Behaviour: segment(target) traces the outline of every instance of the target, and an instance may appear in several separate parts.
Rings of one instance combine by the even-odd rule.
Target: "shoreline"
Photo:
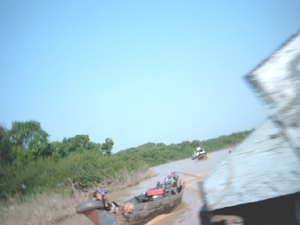
[[[59,224],[63,225],[67,223],[66,221],[73,220],[74,217],[78,219],[81,215],[76,213],[75,206],[82,202],[92,199],[95,188],[91,188],[86,192],[79,191],[71,188],[59,193],[52,192],[46,193],[41,193],[30,196],[20,196],[17,198],[12,198],[7,202],[1,202],[2,209],[0,212],[0,221],[4,222],[4,225],[14,225],[18,224],[27,225],[37,224],[44,225],[55,225]],[[122,190],[134,185],[137,185],[144,180],[156,176],[150,167],[146,172],[140,171],[133,174],[128,174],[128,178],[126,183],[121,183],[116,179],[114,183],[110,185],[102,184],[97,185],[100,187],[104,187],[112,193]]]
[[[86,192],[80,192],[71,194],[72,190],[70,189],[66,194],[50,193],[44,193],[33,196],[29,196],[17,199],[12,199],[8,204],[4,204],[0,213],[0,220],[5,223],[2,225],[13,225],[17,224],[30,225],[34,224],[49,225],[94,225],[88,218],[80,214],[77,214],[75,208],[80,203],[91,199],[95,188],[93,188]],[[148,169],[152,172],[146,176],[145,173],[135,174],[134,178],[136,182],[128,180],[126,187],[122,184],[113,186],[107,185],[98,185],[101,187],[111,190],[110,193],[120,192],[124,194],[124,190],[128,190],[132,189],[140,183],[156,175],[152,167]],[[208,153],[209,155],[214,152],[230,150],[234,150],[234,146],[217,150]],[[210,155],[208,159],[210,162]],[[162,166],[167,164],[163,164]]]

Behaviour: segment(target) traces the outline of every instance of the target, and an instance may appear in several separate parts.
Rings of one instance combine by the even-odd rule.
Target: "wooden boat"
[[[206,152],[203,148],[199,147],[197,147],[197,148],[192,155],[191,159],[193,160],[197,159],[199,160],[208,158],[207,157]]]
[[[103,209],[103,204],[101,201],[93,200],[84,202],[80,204],[76,207],[76,212],[79,214],[83,214],[87,217],[96,225],[138,225],[145,224],[152,219],[161,214],[169,213],[181,204],[183,194],[183,190],[179,193],[173,194],[157,195],[153,196],[148,199],[144,198],[143,194],[134,197],[125,202],[127,202],[134,204],[134,210],[128,215],[120,215],[107,211]]]

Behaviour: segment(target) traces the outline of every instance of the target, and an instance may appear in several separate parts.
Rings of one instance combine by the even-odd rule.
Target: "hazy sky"
[[[22,0],[24,1],[0,0],[0,123],[9,129],[13,121],[22,121],[37,120],[50,136],[50,141],[62,141],[64,137],[69,138],[79,134],[88,134],[92,142],[103,143],[108,136],[114,140],[114,152],[150,142],[170,144],[196,140],[205,140],[223,135],[255,128],[262,124],[267,117],[267,112],[262,103],[246,83],[244,77],[262,61],[276,50],[300,28],[300,0],[238,0],[232,1],[208,0],[124,0],[66,1],[58,0],[38,1]]]

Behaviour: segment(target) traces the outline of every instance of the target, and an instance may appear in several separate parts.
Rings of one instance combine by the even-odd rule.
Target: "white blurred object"
[[[262,100],[265,106],[267,107],[269,115],[272,120],[280,129],[282,133],[291,146],[300,153],[300,31],[283,45],[273,54],[258,66],[249,74],[245,77],[247,81]]]

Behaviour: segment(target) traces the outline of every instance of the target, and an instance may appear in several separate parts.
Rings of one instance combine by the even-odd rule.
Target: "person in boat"
[[[131,203],[128,202],[120,205],[120,209],[119,210],[121,215],[129,215],[134,209],[134,205]]]
[[[98,200],[103,202],[104,208],[107,211],[118,213],[119,204],[113,201],[112,202],[107,199],[106,195],[108,192],[108,190],[101,188],[97,188],[94,193],[94,200]]]
[[[173,185],[174,187],[174,182],[176,181],[174,177],[175,172],[174,174],[174,172],[169,172],[169,174],[167,176],[164,180],[162,184],[162,188],[164,188],[166,192],[166,193],[170,194],[174,194]]]
[[[100,188],[97,188],[94,193],[94,200],[102,201],[104,206],[104,209],[107,211],[114,213],[123,215],[127,215],[133,211],[134,209],[134,205],[131,203],[125,203],[119,204],[114,201],[109,201],[106,196],[106,195],[108,192],[108,190]]]
[[[184,182],[182,182],[178,174],[175,174],[175,178],[176,182],[174,184],[176,185],[174,185],[176,188],[177,193],[180,193],[184,187],[185,187]]]
[[[169,171],[168,175],[165,177],[163,182],[162,183],[163,186],[167,181],[171,181],[172,183],[175,182],[175,174],[176,173],[172,172]]]

